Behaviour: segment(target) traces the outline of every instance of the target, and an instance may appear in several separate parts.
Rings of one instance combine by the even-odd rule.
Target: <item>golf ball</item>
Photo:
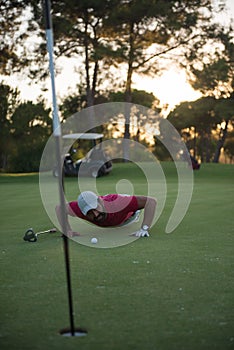
[[[92,238],[91,241],[92,244],[96,244],[98,241],[98,239],[96,238]]]

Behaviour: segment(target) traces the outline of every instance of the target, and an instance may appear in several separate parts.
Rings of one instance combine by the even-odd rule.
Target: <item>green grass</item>
[[[75,319],[76,326],[87,328],[88,336],[81,338],[62,337],[57,333],[60,329],[69,325],[65,272],[62,240],[59,234],[40,236],[37,243],[25,243],[22,238],[26,229],[32,227],[37,230],[53,227],[40,201],[37,173],[22,176],[0,175],[1,205],[0,214],[1,220],[0,233],[1,281],[0,346],[2,350],[72,349],[91,350],[155,350],[195,350],[234,349],[234,253],[233,249],[234,237],[233,212],[234,184],[234,165],[203,164],[201,170],[194,173],[194,192],[190,207],[183,221],[172,234],[165,234],[164,229],[174,203],[176,194],[175,188],[177,180],[175,170],[171,164],[164,164],[167,176],[168,198],[165,208],[149,239],[140,239],[131,244],[114,249],[96,249],[70,242],[70,253]],[[146,186],[145,177],[130,164],[117,164],[109,176],[98,179],[96,186],[107,193],[114,190],[113,184],[121,178],[134,178],[135,193],[144,193]],[[69,198],[75,193],[75,179],[65,179]]]

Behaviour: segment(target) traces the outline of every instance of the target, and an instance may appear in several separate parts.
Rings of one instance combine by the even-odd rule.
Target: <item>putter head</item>
[[[23,238],[25,242],[26,241],[31,242],[35,242],[37,241],[37,237],[32,228],[31,228],[27,230]]]

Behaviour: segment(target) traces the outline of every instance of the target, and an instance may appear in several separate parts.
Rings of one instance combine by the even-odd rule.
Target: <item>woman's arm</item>
[[[144,215],[142,225],[142,229],[145,224],[149,228],[150,228],[153,221],[156,209],[157,202],[155,198],[151,197],[143,196],[136,196],[138,204],[138,209],[144,209]]]
[[[72,216],[76,216],[75,215],[71,209],[69,203],[66,203],[65,206],[66,223],[67,227],[66,234],[67,232],[68,237],[78,236],[80,234],[78,233],[73,231],[68,220],[68,215]],[[57,205],[55,209],[56,214],[60,225],[62,230],[62,219],[61,206],[59,205]]]

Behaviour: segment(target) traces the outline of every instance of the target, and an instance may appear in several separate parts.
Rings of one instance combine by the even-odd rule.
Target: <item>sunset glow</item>
[[[148,92],[152,92],[160,101],[162,105],[168,104],[168,109],[172,108],[176,105],[184,101],[189,101],[198,99],[201,95],[199,92],[194,90],[186,80],[186,76],[185,72],[181,71],[168,70],[160,77],[155,77],[155,79],[152,79],[141,77],[133,86],[140,90],[144,90]]]

